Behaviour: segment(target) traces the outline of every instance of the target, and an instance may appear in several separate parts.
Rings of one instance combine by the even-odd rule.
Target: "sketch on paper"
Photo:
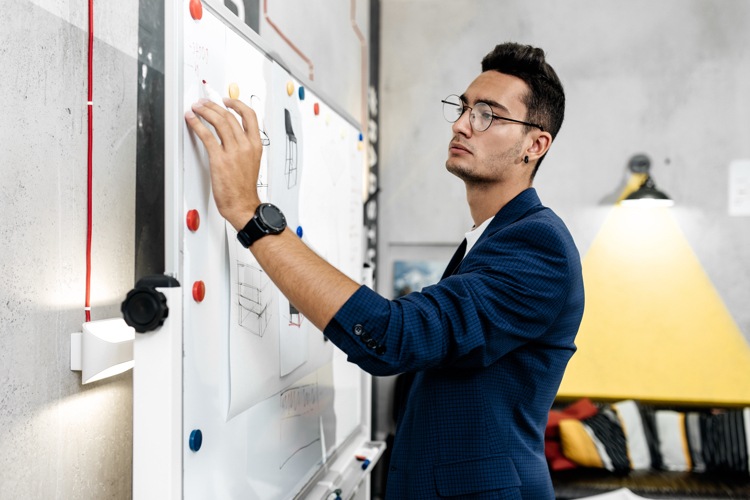
[[[237,262],[238,269],[237,274],[238,279],[237,283],[238,291],[239,312],[238,317],[239,325],[259,337],[263,337],[268,327],[270,319],[270,312],[268,306],[267,291],[270,281],[265,273],[261,268],[242,262]]]
[[[275,312],[276,291],[268,277],[249,251],[242,247],[236,238],[236,232],[229,222],[225,223],[226,239],[229,256],[229,282],[230,286],[229,309],[228,355],[229,369],[229,399],[228,418],[232,418],[265,399],[277,393],[284,388],[278,376],[279,366],[277,327],[278,318]]]

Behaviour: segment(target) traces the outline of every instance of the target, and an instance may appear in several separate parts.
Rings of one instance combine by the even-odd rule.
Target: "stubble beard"
[[[518,162],[520,158],[521,148],[521,140],[520,140],[505,151],[494,155],[480,161],[477,167],[473,169],[462,162],[459,159],[447,158],[445,165],[448,171],[462,180],[468,185],[480,186],[493,184],[505,180],[508,170],[514,167],[514,164]]]

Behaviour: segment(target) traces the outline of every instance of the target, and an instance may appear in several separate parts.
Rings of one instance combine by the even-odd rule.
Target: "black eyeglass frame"
[[[544,132],[544,128],[540,125],[532,123],[514,119],[498,116],[491,112],[490,111],[491,119],[486,129],[480,130],[476,130],[471,122],[471,118],[469,121],[472,128],[476,131],[482,132],[488,130],[491,125],[493,120],[496,119],[514,123],[521,124],[539,129]],[[447,118],[443,112],[445,119],[450,123],[454,123],[460,119],[467,109],[473,111],[473,107],[466,105],[459,96],[453,94],[440,101],[445,105],[459,106],[459,104],[446,100],[451,97],[455,97],[459,100],[461,108],[461,113],[457,115],[456,119],[452,121]],[[479,101],[487,105],[491,109],[490,104]]]

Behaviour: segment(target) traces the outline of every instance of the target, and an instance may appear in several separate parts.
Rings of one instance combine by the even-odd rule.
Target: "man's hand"
[[[257,191],[257,184],[262,152],[262,145],[255,112],[241,101],[224,99],[225,105],[239,114],[242,120],[241,125],[232,113],[211,101],[203,100],[192,106],[192,111],[185,114],[186,121],[191,130],[198,136],[208,151],[214,199],[221,215],[239,231],[251,219],[260,201]],[[297,308],[322,331],[338,310],[358,289],[359,285],[341,273],[314,253],[288,228],[284,233],[256,241],[250,249],[259,263],[281,291]],[[218,137],[202,122],[200,118],[212,125]]]
[[[257,186],[262,150],[262,145],[255,111],[241,101],[232,99],[224,99],[225,105],[236,112],[242,119],[241,125],[232,113],[213,102],[204,99],[196,103],[185,115],[186,123],[202,142],[207,150],[209,158],[213,195],[219,212],[239,231],[252,217],[260,201],[257,191]],[[200,121],[199,116],[214,127],[218,138]]]

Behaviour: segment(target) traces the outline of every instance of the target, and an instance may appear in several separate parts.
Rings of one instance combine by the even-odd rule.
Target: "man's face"
[[[511,176],[522,175],[529,175],[529,170],[521,167],[524,155],[523,151],[527,145],[524,125],[494,119],[487,130],[480,132],[474,131],[470,124],[470,110],[466,109],[464,113],[452,126],[453,137],[450,144],[446,164],[447,170],[467,182],[479,184],[490,184],[502,182]],[[479,102],[484,102],[490,105],[493,115],[525,121],[527,109],[521,98],[528,92],[528,85],[519,78],[494,71],[488,71],[480,74],[470,85],[462,97],[465,105],[473,108]]]

